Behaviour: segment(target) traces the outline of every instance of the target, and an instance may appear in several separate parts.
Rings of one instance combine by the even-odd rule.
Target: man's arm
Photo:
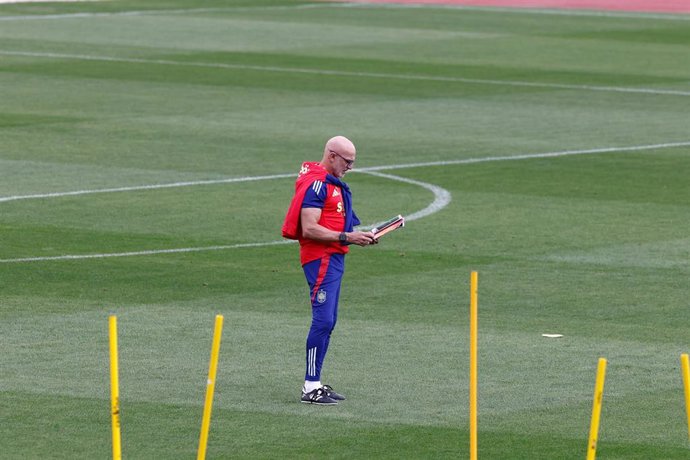
[[[319,241],[330,242],[335,241],[339,241],[340,232],[327,229],[318,223],[322,210],[319,208],[302,208],[300,218],[303,237]],[[378,243],[372,232],[366,232],[355,231],[346,233],[347,242],[363,246]]]

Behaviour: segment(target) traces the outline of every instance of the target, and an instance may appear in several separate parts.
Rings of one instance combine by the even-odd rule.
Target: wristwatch
[[[341,232],[339,235],[339,241],[342,243],[346,243],[347,241],[347,234],[345,232]]]

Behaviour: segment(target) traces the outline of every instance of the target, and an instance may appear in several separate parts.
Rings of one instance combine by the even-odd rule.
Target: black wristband
[[[347,241],[347,234],[345,232],[341,232],[339,235],[339,241],[342,243],[346,243]]]

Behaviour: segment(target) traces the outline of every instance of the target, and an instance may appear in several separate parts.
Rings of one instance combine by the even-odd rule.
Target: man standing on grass
[[[286,216],[282,231],[283,237],[299,240],[301,262],[310,290],[312,310],[312,321],[306,344],[306,368],[305,381],[300,402],[324,405],[333,405],[346,398],[321,382],[321,370],[332,332],[337,320],[339,293],[344,270],[344,257],[351,244],[366,246],[377,242],[372,232],[353,231],[353,226],[361,224],[352,208],[351,194],[347,184],[340,179],[352,168],[355,161],[356,149],[351,141],[340,135],[327,140],[321,162],[303,162],[295,186],[295,193]]]

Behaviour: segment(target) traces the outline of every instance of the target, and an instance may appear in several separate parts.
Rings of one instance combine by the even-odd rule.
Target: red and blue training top
[[[331,242],[318,241],[302,237],[300,214],[302,208],[318,208],[322,210],[318,224],[330,230],[352,232],[354,225],[361,224],[351,207],[351,193],[346,183],[328,173],[320,163],[314,162],[304,162],[301,168],[295,184],[295,193],[287,213],[282,229],[282,235],[286,238],[299,240],[301,265],[334,253],[346,254],[349,250],[348,246],[337,241]]]

